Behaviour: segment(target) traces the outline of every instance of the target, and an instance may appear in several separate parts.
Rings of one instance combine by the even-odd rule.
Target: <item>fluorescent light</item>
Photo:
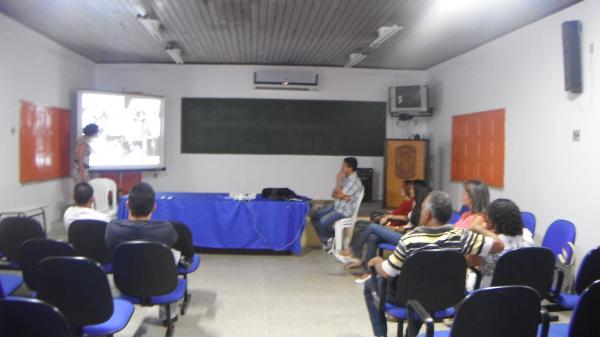
[[[349,57],[349,62],[344,66],[348,68],[351,67],[352,67],[359,63],[363,61],[367,56],[366,54],[358,53],[351,53]]]
[[[181,57],[181,49],[177,48],[166,48],[166,51],[176,64],[183,64],[184,62],[182,58]]]
[[[137,18],[142,25],[152,37],[158,41],[162,42],[166,42],[165,41],[160,32],[161,28],[161,24],[159,20],[150,18],[147,14],[141,15],[143,14],[137,14]]]
[[[378,27],[377,33],[378,31],[378,36],[375,40],[370,43],[369,47],[372,48],[376,48],[378,47],[391,37],[398,32],[404,28],[395,24],[391,26],[383,26],[379,28]]]

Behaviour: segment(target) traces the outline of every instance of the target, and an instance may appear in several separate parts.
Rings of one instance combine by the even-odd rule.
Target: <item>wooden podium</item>
[[[387,139],[385,145],[385,163],[384,204],[386,208],[396,208],[403,201],[402,188],[404,180],[426,179],[427,167],[427,154],[428,140]]]

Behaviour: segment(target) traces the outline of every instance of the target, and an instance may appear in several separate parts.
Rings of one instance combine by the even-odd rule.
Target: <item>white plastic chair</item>
[[[358,201],[352,217],[347,218],[343,218],[338,220],[334,223],[334,227],[335,235],[332,247],[330,253],[339,253],[344,247],[344,230],[347,229],[353,228],[356,222],[359,209],[365,192],[364,187],[358,197]]]
[[[106,178],[96,178],[89,181],[89,183],[92,187],[94,191],[94,205],[96,210],[103,213],[107,214],[111,218],[116,218],[117,208],[118,203],[117,196],[117,187],[116,183],[112,179]]]

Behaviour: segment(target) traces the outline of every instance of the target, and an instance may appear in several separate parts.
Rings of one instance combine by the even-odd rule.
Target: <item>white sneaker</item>
[[[354,282],[357,284],[363,284],[367,282],[370,279],[372,275],[370,274],[366,275],[368,276],[362,276],[358,278],[356,278]]]

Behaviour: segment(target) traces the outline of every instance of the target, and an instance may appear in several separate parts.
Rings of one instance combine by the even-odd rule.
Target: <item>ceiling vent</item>
[[[301,90],[303,91],[318,90],[318,73],[308,71],[286,70],[262,70],[254,72],[254,88],[257,89],[293,90]]]

